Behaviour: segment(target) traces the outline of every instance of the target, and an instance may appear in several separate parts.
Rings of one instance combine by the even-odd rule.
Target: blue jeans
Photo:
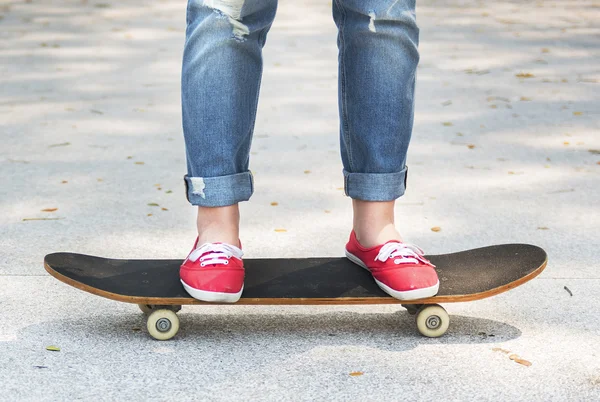
[[[277,0],[188,0],[186,37],[182,70],[182,113],[188,173],[184,176],[187,199],[193,205],[209,207],[225,206],[249,200],[254,191],[253,178],[249,168],[249,156],[254,127],[262,73],[262,50],[276,14]],[[333,0],[333,18],[338,29],[337,44],[339,50],[338,99],[340,122],[340,142],[345,194],[351,198],[369,201],[392,201],[405,193],[407,176],[406,155],[413,127],[415,78],[418,61],[418,30],[415,13],[415,0]]]

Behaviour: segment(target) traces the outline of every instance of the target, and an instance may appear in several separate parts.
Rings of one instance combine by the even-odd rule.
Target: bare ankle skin
[[[239,240],[239,226],[240,220],[239,205],[235,204],[230,206],[220,207],[198,207],[197,224],[198,235],[199,237],[198,246],[208,242],[221,242],[240,247]]]
[[[395,201],[386,201],[382,202],[353,199],[353,209],[354,213],[353,226],[358,242],[364,247],[370,248],[384,243],[390,240],[395,240],[404,241],[396,228],[394,222],[394,211]]]

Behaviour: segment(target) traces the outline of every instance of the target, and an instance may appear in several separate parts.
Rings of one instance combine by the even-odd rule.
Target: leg
[[[357,237],[365,247],[381,244],[387,240],[402,238],[394,226],[394,201],[404,194],[406,183],[406,155],[412,132],[415,78],[419,56],[417,48],[419,31],[416,24],[414,0],[333,0],[333,17],[338,28],[340,140],[345,192],[353,200],[354,214],[354,227]]]
[[[277,0],[188,0],[187,13],[187,28],[183,59],[181,88],[183,129],[186,147],[187,173],[184,177],[188,202],[198,207],[198,229],[201,241],[222,241],[237,245],[239,221],[238,202],[249,200],[253,192],[253,179],[249,167],[249,153],[255,121],[262,71],[262,49],[276,13]]]

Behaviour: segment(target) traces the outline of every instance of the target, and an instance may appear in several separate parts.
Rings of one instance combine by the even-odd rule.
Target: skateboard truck
[[[422,304],[401,304],[401,306],[405,308],[408,312],[411,315],[415,315],[421,310],[424,305]]]

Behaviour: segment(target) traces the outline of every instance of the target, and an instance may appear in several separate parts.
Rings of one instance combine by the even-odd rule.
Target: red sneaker
[[[353,229],[346,247],[346,255],[348,259],[371,272],[378,286],[386,293],[399,300],[414,300],[433,296],[437,294],[439,287],[439,281],[434,265],[424,258],[424,252],[416,246],[400,242],[396,240],[391,240],[382,245],[366,248],[359,244]]]
[[[240,241],[240,248],[226,243],[206,243],[198,248],[198,237],[192,250],[180,268],[180,279],[186,291],[194,298],[202,301],[211,302],[234,303],[239,300],[243,291],[244,271],[243,263],[241,258],[243,254]]]

